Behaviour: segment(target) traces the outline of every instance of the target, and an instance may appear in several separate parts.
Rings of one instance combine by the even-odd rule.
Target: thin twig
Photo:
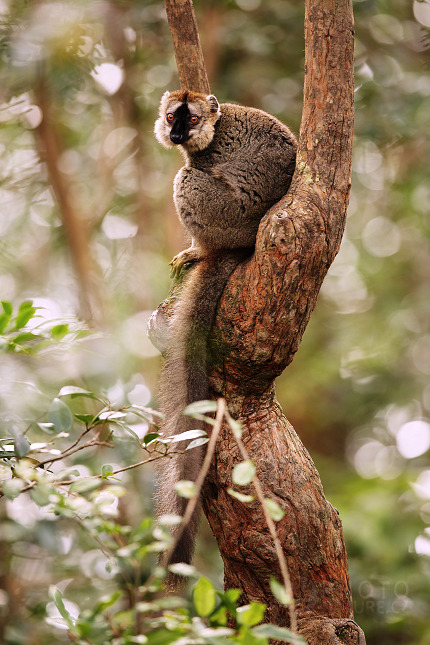
[[[184,451],[173,451],[170,453],[158,453],[147,459],[113,471],[109,477],[111,477],[122,472],[130,470],[173,454],[183,454]],[[56,486],[63,486],[70,485],[76,482],[83,478],[77,478],[73,480],[57,481],[50,482],[51,485]],[[91,445],[105,445],[109,447],[113,447],[112,445],[105,442],[94,442],[94,438],[91,442],[87,442],[73,452],[75,452]],[[20,490],[20,493],[28,491],[36,485],[39,481],[35,480]],[[91,475],[85,478],[101,479],[106,477],[101,474],[96,475]],[[50,461],[52,461],[69,456],[69,454],[63,454],[58,457]],[[39,467],[43,463],[51,463],[49,462],[40,462],[37,467]],[[4,496],[0,488],[0,498]]]
[[[113,472],[106,478],[108,482],[108,478],[125,471],[133,469],[159,459],[165,455],[159,454],[149,458],[126,467],[117,470]],[[74,483],[80,479],[76,479],[74,480],[70,480],[59,482],[53,482],[54,485],[69,485]],[[101,474],[96,475],[87,476],[88,480],[90,478],[98,479],[105,478],[105,476]]]
[[[97,445],[104,445],[110,447],[114,447],[113,445],[106,442],[102,442],[98,441],[98,438],[101,434],[104,428],[104,423],[102,427],[94,437],[80,446],[74,448],[80,440],[91,428],[89,428],[83,432],[77,440],[68,448],[64,450],[61,454],[56,457],[43,461],[38,464],[39,467],[43,465],[49,464],[50,465],[56,461],[66,458],[85,448],[90,447]]]
[[[283,551],[282,546],[277,534],[275,524],[264,503],[265,499],[259,480],[255,474],[252,480],[257,496],[261,504],[266,522],[273,540],[283,579],[285,591],[291,600],[288,606],[290,617],[290,627],[293,634],[297,634],[297,622],[295,610],[295,604],[294,597],[286,560]],[[236,433],[232,432],[244,460],[249,460],[250,458],[241,439]],[[225,414],[228,421],[234,421],[226,409]]]
[[[205,457],[200,471],[195,483],[195,493],[188,503],[180,525],[179,526],[172,544],[165,553],[163,559],[164,562],[169,562],[170,558],[174,551],[186,527],[191,519],[199,499],[202,487],[211,463],[215,448],[216,443],[221,427],[226,408],[224,399],[218,399],[218,408],[214,426],[213,426]]]
[[[34,424],[45,416],[45,412],[37,417],[32,421],[30,423],[27,428],[26,428],[22,434],[25,436],[32,426]]]
[[[90,431],[95,426],[88,426],[80,435],[76,440],[76,441],[69,446],[64,452],[66,452],[72,449],[78,444],[82,437]]]
[[[25,492],[29,490],[35,486],[38,483],[37,480],[35,480],[29,484],[19,491],[21,493]]]

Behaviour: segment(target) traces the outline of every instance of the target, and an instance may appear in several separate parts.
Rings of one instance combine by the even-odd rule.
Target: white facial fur
[[[210,144],[213,138],[215,125],[221,115],[219,103],[214,95],[210,95],[206,96],[189,92],[187,98],[188,107],[191,113],[199,117],[199,122],[190,128],[189,137],[188,141],[178,147],[187,152],[193,152],[204,149]],[[166,92],[162,97],[159,110],[159,117],[155,123],[154,132],[157,139],[164,147],[171,148],[175,146],[170,139],[171,124],[167,122],[166,115],[174,112],[184,102],[182,92]]]

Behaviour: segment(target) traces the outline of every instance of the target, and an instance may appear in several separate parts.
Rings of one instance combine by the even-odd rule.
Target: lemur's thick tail
[[[166,417],[162,429],[165,436],[175,435],[191,429],[203,428],[208,432],[208,427],[203,422],[181,415],[184,408],[191,403],[210,398],[208,378],[208,337],[214,323],[218,302],[229,277],[234,270],[252,251],[241,251],[235,253],[227,252],[207,256],[190,269],[183,285],[175,312],[171,320],[171,336],[163,370],[161,377],[161,406]],[[187,500],[178,496],[174,488],[176,483],[181,480],[195,481],[201,468],[205,452],[205,447],[197,447],[173,458],[160,460],[161,467],[158,479],[158,491],[156,501],[158,515],[166,513],[184,514]],[[196,507],[194,514],[178,542],[168,564],[180,562],[190,563],[192,559],[200,509]],[[180,449],[185,448],[185,444],[174,444]]]

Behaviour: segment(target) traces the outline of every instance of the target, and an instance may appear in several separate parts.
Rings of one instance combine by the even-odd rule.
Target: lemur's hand
[[[177,279],[181,273],[182,269],[186,268],[186,265],[192,263],[196,262],[202,259],[202,255],[200,250],[196,246],[192,246],[187,249],[176,255],[170,263],[171,269],[171,278]]]

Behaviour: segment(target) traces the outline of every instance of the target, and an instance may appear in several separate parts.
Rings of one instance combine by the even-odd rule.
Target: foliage
[[[118,503],[128,492],[118,475],[178,452],[175,445],[187,442],[186,451],[208,441],[203,430],[193,430],[166,438],[159,433],[156,421],[163,415],[151,409],[137,404],[112,406],[106,397],[76,386],[63,386],[42,415],[21,433],[19,423],[8,426],[9,435],[0,439],[0,495],[16,505],[20,497],[29,493],[33,506],[44,520],[48,520],[60,527],[72,521],[98,546],[96,559],[100,556],[108,579],[113,578],[109,595],[96,594],[90,603],[69,601],[59,586],[51,585],[49,589],[50,602],[40,601],[36,618],[43,616],[46,625],[58,631],[64,628],[72,642],[80,643],[126,645],[145,643],[156,645],[197,642],[215,645],[225,643],[268,645],[271,636],[283,641],[306,644],[287,629],[268,624],[257,626],[264,618],[266,607],[260,603],[238,606],[240,591],[231,589],[224,593],[215,590],[213,583],[190,565],[176,564],[168,568],[177,575],[196,579],[189,600],[172,596],[160,598],[167,570],[154,562],[154,554],[163,552],[173,544],[168,528],[182,522],[177,515],[161,515],[157,526],[151,517],[144,518],[134,527],[119,523]],[[2,302],[6,318],[2,336],[4,352],[34,354],[55,343],[60,345],[69,332],[69,324],[50,325],[49,331],[30,332],[25,326],[37,321],[37,310],[31,301],[24,301],[14,317],[12,304]],[[106,463],[86,473],[74,460],[77,453],[83,451],[83,457],[93,447],[114,449],[116,441],[121,435],[136,443],[145,456],[138,462],[119,468]],[[187,414],[213,422],[203,414],[214,410],[214,401],[201,402],[188,406]],[[198,494],[193,482],[182,481],[177,484],[178,494],[190,499]],[[5,631],[5,642],[22,642],[23,634],[13,626]],[[135,417],[147,421],[147,431],[141,439],[133,428]],[[285,589],[273,579],[271,583],[276,598],[285,604]],[[276,501],[265,500],[274,515],[281,519]],[[249,460],[238,465],[255,476],[255,468]],[[49,631],[39,627],[41,642],[49,638]],[[83,402],[89,399],[97,410],[89,413]],[[48,441],[33,441],[41,435],[48,435]],[[73,411],[63,399],[76,403]],[[243,474],[234,483],[244,483]]]
[[[19,478],[32,489],[0,502],[0,640],[10,645],[65,643],[67,630],[45,626],[43,616],[63,618],[55,598],[47,604],[46,588],[56,586],[68,612],[93,611],[102,595],[123,594],[112,607],[101,609],[93,621],[102,624],[104,615],[120,612],[117,624],[126,631],[135,592],[148,576],[154,560],[123,557],[120,570],[104,568],[119,548],[128,546],[134,531],[139,548],[157,540],[138,526],[151,513],[152,477],[150,466],[109,474],[142,461],[143,439],[153,428],[150,420],[136,416],[129,408],[154,408],[158,357],[143,333],[151,311],[168,292],[168,260],[181,249],[181,239],[171,201],[171,181],[182,160],[156,146],[151,133],[161,93],[177,86],[174,57],[162,1],[44,2],[4,1],[0,3],[0,300],[0,399],[5,466],[18,459],[24,472],[10,479],[11,496]],[[428,182],[430,91],[428,1],[361,0],[354,3],[356,38],[356,126],[351,201],[344,244],[324,283],[321,296],[296,358],[277,384],[278,399],[318,465],[327,495],[339,509],[345,528],[357,622],[365,628],[368,644],[429,643],[430,469],[427,444],[430,436],[429,223],[430,196]],[[196,10],[212,89],[221,101],[235,101],[269,110],[299,132],[303,75],[303,3],[296,0],[196,0]],[[57,471],[68,468],[80,472],[69,478],[101,482],[97,489],[73,493],[82,509],[69,517],[49,514],[51,493],[63,500]],[[114,445],[94,445],[52,463],[52,474],[32,463],[60,455],[30,452],[32,443],[47,444],[40,450],[66,450],[89,425],[83,444],[104,428],[97,441]],[[197,565],[207,578],[219,583],[221,564],[205,527]],[[100,400],[86,396],[58,395],[65,386],[102,394]],[[84,510],[97,505],[106,534],[91,523]],[[26,481],[29,466],[42,479]],[[40,485],[39,501],[49,500],[43,507],[31,498]],[[96,332],[76,320],[88,316]],[[115,486],[128,494],[116,497]]]

